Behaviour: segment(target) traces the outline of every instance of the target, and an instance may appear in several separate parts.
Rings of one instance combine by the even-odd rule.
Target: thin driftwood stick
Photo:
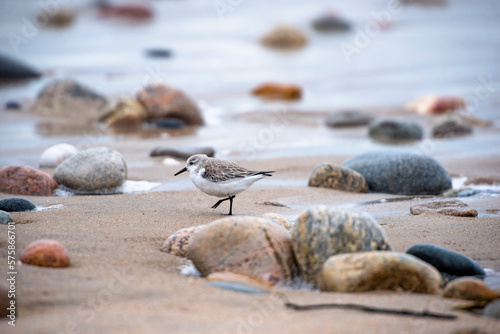
[[[323,304],[301,305],[290,303],[285,303],[286,307],[296,310],[310,310],[332,308],[354,309],[369,312],[390,314],[410,316],[423,317],[443,319],[447,319],[451,320],[457,318],[457,316],[452,314],[443,314],[430,312],[425,310],[421,312],[408,310],[389,309],[372,307],[368,306],[352,304]]]

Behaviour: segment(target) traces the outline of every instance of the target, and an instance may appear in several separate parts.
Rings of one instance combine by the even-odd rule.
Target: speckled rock
[[[318,31],[323,32],[337,32],[346,31],[351,28],[351,24],[345,20],[336,15],[332,13],[328,13],[321,16],[314,20],[312,23],[313,28]]]
[[[398,144],[399,143],[411,141],[421,140],[423,136],[423,130],[417,122],[394,119],[376,119],[370,124],[369,131],[369,136],[374,140],[379,142],[391,144],[392,143]]]
[[[269,220],[277,223],[283,227],[288,231],[291,232],[293,228],[293,225],[283,216],[278,214],[272,213],[267,213],[263,215],[262,216],[261,218],[267,219]]]
[[[145,109],[143,105],[136,100],[131,98],[125,98],[118,101],[113,107],[109,109],[106,113],[100,120],[101,122],[105,122],[107,126],[111,128],[122,129],[132,129],[140,127],[147,118],[147,114]]]
[[[332,165],[327,163],[323,163],[314,169],[309,179],[308,186],[315,187],[327,188],[345,191],[356,192],[362,192],[360,193],[368,192],[368,185],[364,177],[360,173],[345,167]]]
[[[203,125],[204,121],[200,110],[196,104],[183,92],[172,87],[161,84],[154,84],[142,88],[137,94],[136,98],[145,108],[147,115],[147,120],[151,120],[163,118],[176,118],[182,120],[188,125]]]
[[[466,256],[457,252],[432,244],[420,243],[422,244],[416,244],[407,249],[406,253],[411,254],[432,265],[442,273],[452,276],[458,277],[465,276],[477,276],[484,277],[486,274],[482,267],[473,260]]]
[[[331,256],[342,253],[361,252],[375,250],[391,250],[383,231],[376,221],[369,214],[336,208],[318,206],[309,208],[298,217],[292,233],[292,240],[294,252],[301,273],[306,280],[313,282],[323,263]]]
[[[40,162],[39,166],[42,168],[54,168],[56,167],[65,160],[75,154],[79,151],[75,146],[68,144],[63,143],[61,144],[57,144],[50,147],[45,150],[42,154],[40,158]]]
[[[483,300],[491,300],[495,299],[500,298],[500,293],[493,290],[486,285],[481,279],[472,277],[464,277],[453,280],[446,285],[443,291],[443,297],[478,301]]]
[[[412,292],[434,294],[439,292],[441,281],[441,275],[436,269],[415,257],[404,253],[392,252],[360,252],[362,253],[341,254],[330,257],[323,265],[318,274],[317,280],[320,291],[349,292],[359,292],[377,290],[385,290],[408,291]]]
[[[36,206],[30,201],[22,198],[14,197],[8,197],[10,198],[5,198],[1,200],[0,201],[0,210],[2,210],[6,212],[16,212],[31,211],[36,209]]]
[[[301,98],[302,94],[302,90],[300,86],[294,84],[274,83],[268,82],[270,83],[264,83],[258,86],[252,90],[252,94],[260,97],[265,99],[276,100],[296,100]]]
[[[12,221],[12,217],[8,212],[1,210],[0,211],[0,225],[3,224],[7,224]]]
[[[500,299],[491,302],[487,304],[485,308],[483,310],[483,315],[489,317],[493,318],[500,319]]]
[[[211,147],[184,148],[180,149],[170,147],[162,146],[156,146],[150,153],[151,157],[163,156],[167,156],[176,158],[182,160],[187,160],[190,156],[198,154],[204,154],[210,157],[214,157],[216,151]]]
[[[294,277],[297,271],[292,251],[290,234],[284,229],[276,224],[265,219],[252,217],[230,217],[217,220],[207,225],[195,234],[190,241],[188,249],[188,257],[203,276],[220,271],[228,271],[255,277],[271,284]]]
[[[56,181],[48,174],[30,167],[25,166],[11,165],[0,169],[0,192],[20,195],[43,196],[51,196],[58,187]]]
[[[285,25],[281,25],[276,27],[267,33],[262,37],[261,42],[264,46],[275,49],[284,50],[292,50],[299,49],[303,47],[307,44],[307,38],[305,34],[299,29],[293,26]]]
[[[358,155],[345,162],[343,166],[354,170],[363,175],[367,182],[370,190],[374,192],[381,192],[395,194],[417,195],[438,194],[446,190],[450,189],[452,185],[450,176],[440,163],[433,158],[419,153],[399,151],[375,151]]]
[[[429,202],[415,204],[410,207],[410,211],[413,215],[417,215],[421,214],[425,212],[431,212],[446,215],[452,216],[467,217],[476,217],[478,214],[477,210],[471,207],[467,204],[457,199],[451,200],[441,200],[427,201]]]
[[[447,119],[434,126],[432,130],[432,138],[451,138],[460,137],[471,134],[473,132],[473,128],[469,125],[464,122],[460,121],[456,119]]]
[[[329,116],[325,119],[325,124],[329,127],[334,128],[351,127],[364,126],[368,125],[373,121],[374,117],[367,113],[361,111],[353,110],[346,110],[333,114]]]
[[[195,226],[182,229],[176,232],[166,239],[164,243],[161,248],[161,251],[177,256],[183,257],[187,258],[187,251],[189,243],[193,235],[194,235],[204,227],[204,225],[199,226]]]
[[[6,309],[11,305],[10,302],[11,300],[8,295],[9,295],[9,285],[6,280],[6,279],[0,276],[0,318],[8,317],[7,316],[10,311]]]
[[[79,191],[90,192],[113,188],[121,186],[127,175],[127,167],[122,155],[118,152],[105,147],[97,147],[81,151],[66,160],[57,167],[54,172],[54,178],[59,184],[74,190]]]
[[[56,267],[61,268],[70,266],[70,260],[66,249],[58,241],[54,240],[43,239],[34,242],[28,245],[22,253],[20,257],[20,261],[26,264],[35,265],[45,267]]]
[[[57,80],[48,84],[39,94],[37,99],[32,107],[32,111],[37,114],[48,116],[52,116],[69,118],[73,121],[89,120],[94,121],[98,120],[105,112],[107,105],[107,101],[105,97],[78,83],[70,80]]]

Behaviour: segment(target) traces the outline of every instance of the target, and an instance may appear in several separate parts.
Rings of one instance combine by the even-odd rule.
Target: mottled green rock
[[[341,254],[330,257],[324,264],[318,274],[317,280],[320,291],[349,292],[359,292],[377,290],[391,290],[435,294],[439,292],[442,278],[440,274],[435,268],[413,256],[404,253],[392,252],[363,252],[361,253]]]
[[[327,163],[323,163],[314,169],[310,178],[308,185],[312,187],[319,187],[354,192],[368,192],[368,185],[364,177],[360,173],[345,167],[332,165]]]
[[[267,219],[277,223],[284,227],[287,231],[291,232],[293,225],[283,216],[278,214],[272,213],[267,213],[263,215],[262,216],[261,218]]]
[[[391,250],[383,231],[374,218],[364,213],[323,206],[310,207],[297,218],[292,235],[292,242],[295,256],[303,277],[308,281],[313,282],[323,263],[331,256],[343,253],[360,252],[376,250]]]
[[[423,130],[417,122],[395,119],[376,119],[370,124],[369,131],[369,135],[373,140],[384,143],[390,144],[397,143],[420,140],[423,138]]]
[[[467,204],[457,199],[451,200],[438,200],[415,204],[410,207],[410,211],[413,215],[417,215],[421,214],[425,212],[431,212],[446,215],[464,217],[475,217],[478,215],[478,211]]]

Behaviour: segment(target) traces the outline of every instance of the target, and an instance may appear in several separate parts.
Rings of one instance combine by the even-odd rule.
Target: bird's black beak
[[[187,171],[187,167],[185,167],[179,171],[175,174],[173,175],[176,176],[182,173]]]

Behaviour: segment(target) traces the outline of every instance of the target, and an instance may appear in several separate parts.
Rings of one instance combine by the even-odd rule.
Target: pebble
[[[264,46],[275,49],[288,51],[289,50],[294,50],[299,49],[303,47],[307,44],[307,38],[305,34],[299,29],[293,26],[285,25],[281,25],[274,28],[263,36],[261,39],[261,42]]]
[[[36,209],[36,206],[30,201],[23,198],[15,197],[8,197],[10,198],[5,198],[0,200],[0,210],[7,212],[15,212],[32,211]]]
[[[435,195],[452,188],[452,184],[450,176],[441,164],[433,158],[419,153],[400,151],[375,151],[358,155],[345,162],[343,166],[354,170],[363,175],[366,180],[371,191],[394,194],[415,195]]]
[[[333,13],[327,14],[319,17],[312,22],[313,28],[319,31],[324,32],[336,32],[347,31],[351,29],[351,24],[337,15]]]
[[[0,225],[5,224],[7,224],[12,221],[12,217],[8,212],[1,210],[0,211]]]
[[[10,58],[6,56],[0,54],[0,78],[7,81],[12,80],[20,80],[37,78],[41,76],[40,72],[27,65],[16,59]]]
[[[473,277],[464,277],[453,280],[446,285],[443,291],[443,297],[470,300],[478,301],[487,300],[491,300],[495,299],[500,298],[500,293],[493,290],[486,285],[481,279]]]
[[[75,122],[80,121],[96,121],[102,117],[106,111],[108,100],[103,96],[95,92],[91,89],[74,81],[68,80],[56,80],[49,83],[42,89],[32,107],[32,111],[37,114],[54,117],[60,117],[70,119]]]
[[[0,169],[0,192],[3,192],[11,194],[37,196],[52,196],[54,192],[58,187],[58,185],[54,179],[48,174],[30,167],[25,166],[11,165]]]
[[[26,264],[35,265],[45,267],[56,267],[61,268],[70,266],[70,260],[66,249],[58,241],[54,240],[43,239],[34,242],[30,244],[25,248],[20,257],[20,261]]]
[[[489,317],[493,318],[500,319],[500,299],[491,302],[487,304],[485,308],[483,310],[483,315]]]
[[[329,116],[325,119],[325,124],[329,127],[333,128],[352,127],[364,126],[368,125],[373,121],[374,117],[371,115],[361,111],[353,110],[347,110],[337,113],[333,114]]]
[[[289,232],[291,232],[293,228],[293,225],[283,216],[278,214],[272,213],[267,213],[263,215],[262,214],[261,218],[267,219],[276,223],[283,227]]]
[[[423,243],[421,244],[416,244],[407,249],[406,253],[411,254],[432,265],[439,271],[446,274],[457,277],[468,276],[475,276],[484,277],[486,274],[482,267],[473,260],[464,255],[437,245]]]
[[[432,138],[451,138],[460,137],[471,134],[473,132],[473,128],[469,125],[461,121],[454,119],[450,119],[443,121],[433,127],[432,132]]]
[[[148,20],[152,18],[154,14],[152,8],[146,4],[140,3],[116,4],[110,3],[107,1],[102,1],[99,5],[99,14],[104,17],[123,19],[134,21],[143,21]]]
[[[477,210],[471,207],[467,204],[457,199],[451,200],[435,200],[422,203],[415,204],[410,207],[410,211],[413,215],[417,215],[421,214],[425,212],[431,212],[440,214],[445,215],[461,217],[476,217],[478,214]]]
[[[101,117],[100,121],[105,123],[109,128],[120,129],[131,129],[139,127],[146,120],[147,116],[146,110],[143,105],[134,99],[130,98],[121,99]]]
[[[120,153],[105,147],[96,147],[81,151],[61,163],[54,171],[54,178],[59,184],[76,191],[89,192],[94,192],[121,186],[126,178],[127,174],[127,166],[125,161]]]
[[[327,163],[323,163],[314,169],[309,179],[308,185],[311,187],[317,187],[333,189],[352,192],[364,193],[368,192],[368,185],[364,177],[360,173],[345,167],[332,165]]]
[[[161,251],[177,256],[187,258],[187,252],[189,243],[192,237],[205,226],[203,225],[199,226],[195,226],[182,229],[176,232],[166,239],[164,243],[161,248]]]
[[[215,281],[224,282],[230,282],[242,284],[258,289],[262,291],[266,291],[273,285],[265,281],[257,279],[257,278],[246,275],[234,273],[232,272],[227,271],[223,272],[216,272],[211,274],[207,276],[207,280],[215,282]]]
[[[268,83],[264,83],[258,86],[252,90],[252,94],[260,97],[265,99],[276,100],[297,100],[301,98],[302,94],[302,90],[300,86],[294,84],[274,83],[270,82]]]
[[[166,118],[174,118],[182,120],[188,125],[192,125],[199,126],[205,124],[200,110],[196,104],[183,92],[175,88],[159,83],[144,87],[138,92],[136,97],[139,102],[145,107],[147,115],[147,120],[150,120]]]
[[[40,168],[54,168],[56,167],[65,160],[75,154],[79,151],[75,146],[68,144],[63,143],[61,144],[57,144],[50,147],[45,150],[42,154],[40,158],[40,162],[39,164]]]
[[[187,126],[185,122],[181,120],[173,118],[166,118],[162,119],[154,120],[151,124],[158,128],[162,128],[177,129],[184,128]]]
[[[391,144],[397,144],[405,142],[422,140],[423,136],[423,131],[421,127],[418,123],[411,121],[407,121],[395,119],[376,119],[369,125],[369,136],[374,140],[382,143]]]
[[[294,253],[302,275],[306,281],[313,282],[323,263],[331,256],[343,253],[362,252],[374,250],[391,250],[383,231],[374,218],[365,213],[346,210],[340,208],[321,206],[307,208],[297,219],[292,234],[292,241]]]
[[[208,147],[188,148],[178,149],[170,147],[162,146],[156,146],[150,153],[150,157],[164,156],[168,156],[176,158],[183,160],[187,160],[190,156],[198,154],[204,154],[210,157],[214,157],[216,151],[212,147]]]
[[[168,49],[162,48],[149,48],[151,49],[147,49],[145,52],[148,57],[157,58],[170,58],[172,55],[172,51]]]
[[[435,294],[439,292],[441,281],[441,274],[433,267],[413,256],[404,253],[394,252],[362,252],[360,253],[343,254],[332,256],[324,263],[318,275],[317,281],[320,291],[347,292],[359,292],[377,290],[385,290],[406,291],[420,293]]]
[[[8,111],[17,111],[22,109],[22,106],[19,102],[15,101],[10,100],[12,101],[7,101],[4,106],[4,109]]]
[[[411,102],[406,107],[415,111],[420,114],[428,114],[432,115],[439,114],[449,113],[466,107],[466,102],[462,97],[456,96],[442,96],[428,95]]]
[[[72,24],[74,20],[75,16],[75,12],[69,9],[65,8],[60,8],[58,7],[57,11],[55,13],[51,12],[48,16],[48,18],[46,22],[47,26],[53,26],[51,27],[61,28],[66,27]],[[38,15],[44,16],[45,15],[45,11],[43,8]]]
[[[449,334],[493,334],[489,332],[480,328],[481,327],[468,327],[466,328],[460,328],[452,330]],[[405,0],[407,1],[409,0]]]
[[[276,224],[265,219],[252,217],[229,217],[217,220],[207,225],[193,236],[188,246],[188,256],[203,277],[215,272],[226,271],[251,276],[273,285],[281,281],[295,277],[297,271],[292,251],[290,234],[284,229]]]

